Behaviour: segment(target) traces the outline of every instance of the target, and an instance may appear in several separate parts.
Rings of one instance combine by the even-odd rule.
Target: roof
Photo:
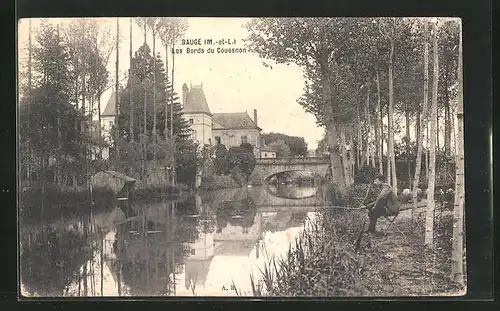
[[[107,103],[104,112],[100,115],[104,117],[109,116],[113,116],[113,118],[116,114],[114,113],[116,112],[115,107],[115,102],[116,94],[114,90],[113,91]]]
[[[205,113],[211,116],[211,112],[208,105],[202,86],[191,86],[191,89],[188,91],[186,101],[183,108],[185,113]]]
[[[276,152],[276,151],[267,145],[264,144],[261,148],[261,151],[268,152]]]
[[[113,176],[122,180],[126,182],[136,182],[136,179],[133,178],[121,173],[115,171],[107,170],[105,171],[101,171],[103,172]]]
[[[246,112],[240,112],[236,113],[213,113],[213,122],[218,124],[227,129],[252,128],[256,129],[261,130],[258,126],[256,126],[253,120],[249,116]]]

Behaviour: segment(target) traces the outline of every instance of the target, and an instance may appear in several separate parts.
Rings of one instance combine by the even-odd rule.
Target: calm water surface
[[[24,296],[202,296],[208,295],[225,296],[235,296],[237,290],[240,295],[252,296],[250,274],[258,281],[261,275],[259,270],[273,256],[285,256],[291,243],[315,216],[320,203],[315,194],[317,188],[281,185],[225,190],[198,194],[182,202],[165,201],[160,203],[134,206],[133,211],[126,214],[118,208],[110,212],[58,220],[53,223],[21,227],[21,291]]]

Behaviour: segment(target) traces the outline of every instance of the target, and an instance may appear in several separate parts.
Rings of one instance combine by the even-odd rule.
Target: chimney
[[[187,102],[188,88],[185,82],[182,87],[182,103],[183,107],[185,106]]]
[[[257,119],[257,111],[258,110],[254,109],[254,119],[253,119],[255,126],[258,126]]]

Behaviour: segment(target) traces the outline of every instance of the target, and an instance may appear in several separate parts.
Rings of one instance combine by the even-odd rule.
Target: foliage
[[[69,47],[60,34],[59,27],[48,23],[41,25],[37,32],[33,49],[33,77],[32,89],[24,92],[25,96],[20,100],[20,131],[21,151],[27,153],[30,157],[23,157],[22,160],[30,160],[30,166],[35,169],[40,180],[46,181],[47,170],[54,162],[58,169],[54,178],[61,177],[61,168],[64,161],[72,163],[68,168],[67,175],[81,174],[91,139],[82,131],[84,116],[72,103],[73,90],[72,85],[74,77],[70,60]],[[28,163],[21,163],[22,167]]]
[[[354,213],[341,213],[333,217],[328,217],[328,221],[317,220],[309,221],[310,225],[295,240],[284,257],[269,256],[265,251],[266,264],[261,271],[262,282],[255,284],[255,276],[251,275],[251,283],[255,296],[316,296],[320,293],[324,296],[350,296],[361,295],[369,293],[370,283],[363,281],[362,263],[356,256],[349,242],[354,237],[359,226],[356,218],[351,217]]]
[[[156,102],[156,111],[153,112],[154,105],[152,101],[153,95],[153,56],[148,45],[143,45],[136,51],[132,60],[132,66],[129,70],[129,76],[126,86],[120,93],[120,113],[119,120],[120,134],[130,140],[139,140],[140,134],[146,134],[148,137],[152,137],[153,125],[153,114],[156,113],[157,129],[157,136],[164,139],[165,125],[165,105],[169,105],[167,101],[173,91],[171,84],[168,79],[163,62],[158,54],[156,57],[156,69],[155,73],[156,79],[156,92],[155,96]],[[174,93],[174,133],[179,139],[186,140],[189,136],[189,123],[182,116],[182,108],[178,96]],[[134,137],[131,137],[130,128],[131,109],[130,96],[132,90],[133,115],[133,125]],[[146,100],[146,128],[147,132],[144,133],[144,100]],[[167,126],[169,130],[171,126],[170,119],[167,115]],[[146,76],[144,76],[144,68],[146,71]],[[171,108],[168,106],[168,112]]]
[[[209,191],[214,190],[234,188],[238,188],[240,185],[230,176],[225,176],[211,175],[209,176],[204,176],[202,179],[200,187],[201,190],[205,190]]]
[[[364,165],[366,166],[361,167],[354,177],[354,183],[359,184],[361,183],[366,184],[371,184],[376,176],[378,175],[378,168],[368,165]]]
[[[214,171],[215,175],[222,175],[227,174],[228,170],[227,165],[228,164],[226,159],[227,159],[228,152],[224,144],[217,144],[215,147],[214,169]]]
[[[239,174],[242,173],[246,180],[251,174],[256,164],[255,154],[251,151],[240,146],[238,147],[232,147],[228,150],[227,159],[227,167],[234,177]]]
[[[278,140],[269,144],[269,147],[275,151],[277,157],[287,157],[291,155],[291,151],[288,145],[282,140]]]
[[[73,282],[77,281],[80,267],[93,256],[85,245],[85,239],[82,233],[75,230],[67,229],[59,230],[47,228],[43,234],[38,234],[31,237],[31,244],[24,246],[20,260],[20,275],[22,284],[31,295],[36,294],[42,296],[62,296],[64,292]]]
[[[291,136],[279,133],[275,133],[271,132],[272,133],[265,133],[261,135],[262,139],[267,146],[276,141],[283,141],[289,147],[291,156],[307,156],[307,144],[303,137]]]

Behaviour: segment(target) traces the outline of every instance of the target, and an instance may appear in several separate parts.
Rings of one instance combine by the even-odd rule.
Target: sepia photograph
[[[18,148],[19,297],[221,297],[399,297],[464,296],[467,292],[464,204],[464,135],[462,25],[460,17],[319,17],[261,18],[169,17],[85,17],[76,18],[24,18],[17,24],[17,56],[18,92],[17,126]]]

